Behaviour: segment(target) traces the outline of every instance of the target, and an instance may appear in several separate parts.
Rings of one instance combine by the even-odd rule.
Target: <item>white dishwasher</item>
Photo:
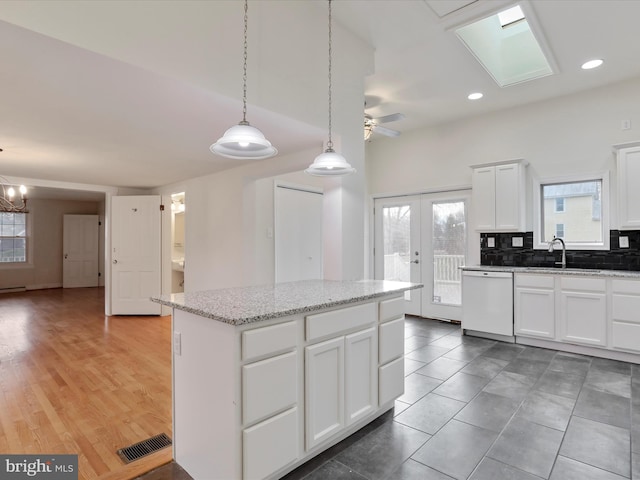
[[[513,273],[507,272],[464,270],[462,277],[462,327],[467,333],[482,336],[482,333],[512,337],[504,340],[513,340]]]

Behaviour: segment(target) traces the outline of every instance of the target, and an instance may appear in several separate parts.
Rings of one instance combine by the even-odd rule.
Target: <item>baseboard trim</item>
[[[26,290],[38,290],[45,289],[62,288],[62,283],[48,283],[46,284],[40,284],[28,285],[26,286]]]

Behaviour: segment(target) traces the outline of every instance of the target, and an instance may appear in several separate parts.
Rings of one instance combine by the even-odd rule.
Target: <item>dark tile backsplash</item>
[[[541,267],[560,267],[555,262],[561,260],[561,250],[556,250],[551,254],[546,250],[533,250],[533,232],[521,232],[519,233],[481,233],[481,265],[506,266]],[[578,268],[604,270],[625,270],[640,271],[640,230],[628,231],[610,230],[610,250],[566,250],[567,268]],[[627,236],[629,240],[629,248],[619,248],[619,236]],[[512,237],[523,237],[523,247],[512,247]],[[488,238],[493,238],[495,242],[495,247],[488,247]]]

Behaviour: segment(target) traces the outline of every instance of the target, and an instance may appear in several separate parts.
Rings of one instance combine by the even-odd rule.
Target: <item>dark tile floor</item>
[[[640,479],[640,365],[499,342],[461,335],[460,326],[407,316],[405,348],[405,394],[396,401],[394,410],[286,476],[285,480],[376,480],[380,479],[461,480],[605,480]],[[188,476],[172,476],[170,465],[165,476],[144,476],[144,480],[188,480]]]

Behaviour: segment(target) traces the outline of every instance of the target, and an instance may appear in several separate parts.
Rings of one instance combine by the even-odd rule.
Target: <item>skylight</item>
[[[523,11],[520,6],[515,6],[457,29],[456,33],[460,39],[493,78],[499,86],[504,87],[528,81],[550,75],[554,72]]]

